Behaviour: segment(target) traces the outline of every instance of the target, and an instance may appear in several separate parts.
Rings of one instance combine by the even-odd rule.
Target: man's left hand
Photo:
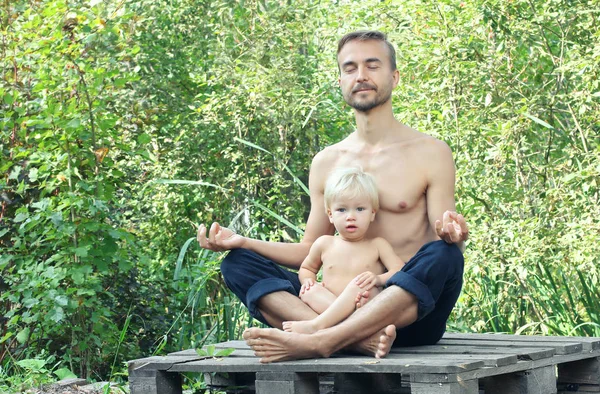
[[[437,235],[448,244],[463,242],[462,241],[467,241],[469,232],[467,224],[463,216],[453,211],[444,212],[442,221],[436,220],[435,226]]]

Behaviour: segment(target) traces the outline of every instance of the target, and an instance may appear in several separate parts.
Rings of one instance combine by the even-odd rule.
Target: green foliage
[[[382,29],[396,45],[401,81],[392,98],[398,120],[449,143],[457,164],[457,202],[470,225],[464,290],[450,325],[459,330],[588,335],[598,335],[598,263],[600,146],[598,65],[600,57],[599,9],[586,1],[438,1],[291,2],[170,0],[112,1],[17,0],[0,4],[0,65],[0,174],[0,306],[0,388],[17,374],[42,380],[64,368],[83,377],[117,376],[124,360],[239,338],[244,328],[253,323],[240,302],[228,292],[218,272],[221,255],[199,250],[194,240],[197,223],[223,222],[246,235],[266,240],[297,241],[302,235],[309,204],[306,188],[311,159],[320,149],[343,138],[354,127],[351,112],[343,103],[337,87],[336,40],[347,31],[364,28]],[[24,368],[18,362],[45,359],[44,371]]]

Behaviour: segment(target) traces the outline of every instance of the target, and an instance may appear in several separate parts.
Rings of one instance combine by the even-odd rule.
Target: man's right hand
[[[217,252],[243,247],[246,239],[233,231],[225,227],[221,227],[217,222],[213,222],[207,235],[206,225],[202,224],[198,227],[197,239],[199,243],[200,247]]]

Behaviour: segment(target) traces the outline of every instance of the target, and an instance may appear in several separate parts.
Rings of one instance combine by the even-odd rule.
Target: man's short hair
[[[329,210],[334,200],[341,198],[346,198],[353,199],[363,197],[367,197],[375,210],[379,210],[379,201],[378,192],[375,180],[372,175],[365,172],[360,168],[356,167],[350,167],[346,168],[340,168],[333,171],[329,176],[326,182],[324,194],[324,202],[326,211]]]
[[[357,41],[361,41],[374,40],[384,42],[388,48],[390,60],[392,71],[395,71],[397,69],[396,58],[396,52],[393,46],[387,39],[387,35],[381,32],[377,31],[372,31],[362,30],[349,33],[345,35],[339,40],[338,45],[337,56],[344,46],[349,42],[359,40]]]

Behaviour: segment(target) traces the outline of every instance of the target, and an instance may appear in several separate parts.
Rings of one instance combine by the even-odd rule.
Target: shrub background
[[[471,233],[466,256],[465,288],[450,322],[451,330],[566,335],[599,335],[598,266],[600,223],[598,182],[600,170],[599,8],[593,1],[417,1],[286,1],[116,0],[103,1],[17,0],[0,5],[0,136],[0,267],[1,271],[0,382],[9,386],[15,375],[46,376],[63,366],[78,375],[98,380],[122,371],[121,361],[238,336],[251,320],[225,288],[218,273],[219,254],[200,251],[193,240],[197,224],[217,220],[253,237],[289,242],[300,239],[308,211],[307,180],[310,161],[316,152],[353,131],[353,116],[337,91],[336,40],[350,30],[369,28],[385,31],[397,48],[400,83],[393,96],[396,117],[408,125],[446,141],[453,150],[457,168],[457,209],[467,217]]]

